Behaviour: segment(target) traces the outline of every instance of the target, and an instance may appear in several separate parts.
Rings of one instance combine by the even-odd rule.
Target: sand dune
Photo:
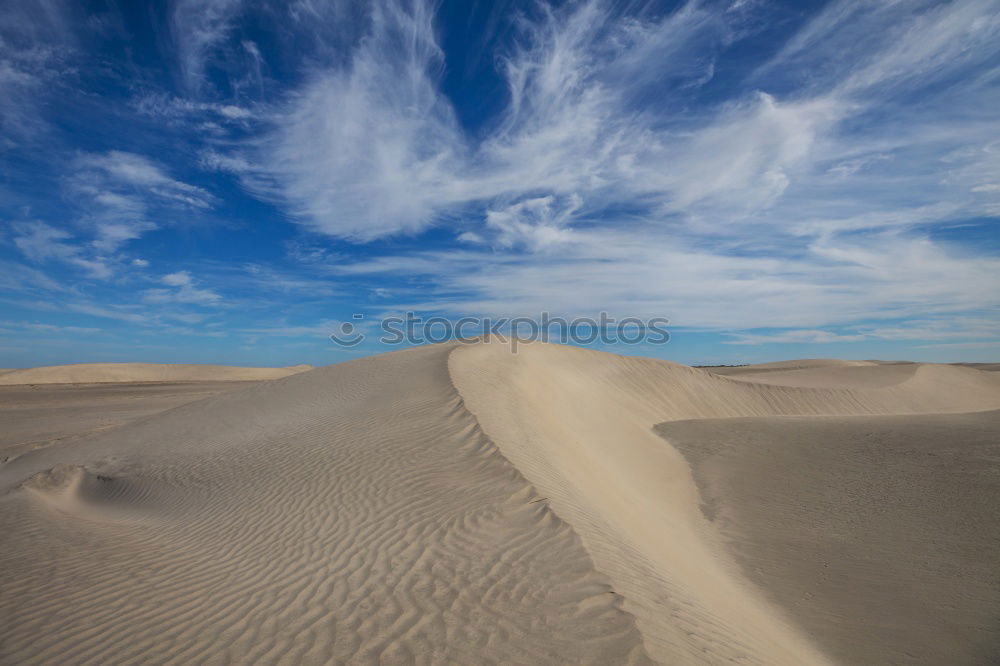
[[[192,403],[73,446],[55,446],[19,458],[0,469],[3,486],[0,532],[5,535],[0,564],[0,662],[115,661],[342,663],[641,663],[648,661],[638,630],[605,576],[596,570],[577,536],[484,436],[450,382],[446,363],[449,347],[428,347],[323,368]]]
[[[962,512],[996,491],[1000,472],[994,419],[961,429],[962,412],[1000,409],[1000,375],[966,367],[856,363],[782,367],[765,374],[804,372],[791,385],[730,377],[665,362],[542,344],[521,345],[517,354],[496,342],[424,347],[330,366],[193,402],[101,434],[27,453],[0,467],[0,662],[88,661],[351,663],[716,663],[815,664],[860,661],[930,663],[926,655],[954,655],[953,664],[997,657],[997,627],[982,624],[1000,613],[1000,594],[987,567],[998,555],[986,512]],[[934,491],[921,503],[892,486],[892,466],[857,454],[870,426],[894,432],[917,417],[883,421],[885,414],[944,414],[941,429],[975,448],[938,461],[950,471],[906,472]],[[824,443],[818,465],[794,437],[776,451],[770,439],[733,447],[750,422],[803,423],[804,444]],[[835,488],[821,493],[828,471],[859,474],[861,493]],[[816,509],[851,512],[828,525],[813,520],[797,543],[794,530]],[[854,631],[865,618],[898,602],[899,621]],[[838,593],[837,579],[816,580],[820,558],[857,582]],[[745,507],[747,486],[758,490],[775,515]],[[913,454],[913,446],[873,448],[898,463]],[[919,632],[938,637],[937,652],[920,653]],[[686,423],[710,424],[712,437],[687,436]],[[785,467],[797,482],[793,495],[779,493]],[[869,530],[887,530],[871,540],[873,565],[863,556]],[[980,535],[954,548],[933,541]],[[913,582],[929,586],[923,596],[903,592]],[[947,513],[931,514],[964,488]],[[948,527],[958,513],[968,522],[958,530]],[[955,614],[942,624],[934,616],[951,608]],[[935,455],[932,436],[920,451]],[[745,485],[730,480],[746,471]],[[910,538],[919,525],[927,536]]]
[[[54,366],[48,366],[6,371],[0,371],[0,385],[36,384],[95,383],[207,381],[242,381],[275,379],[310,370],[313,366],[305,365],[273,368],[186,364],[119,363],[90,363]]]
[[[898,384],[911,378],[924,365],[915,363],[901,364],[880,364],[868,362],[858,362],[853,364],[807,365],[786,367],[771,367],[749,366],[712,372],[738,380],[747,382],[806,388],[877,388]],[[766,364],[772,366],[778,364]]]
[[[959,363],[954,365],[974,368],[980,370],[993,372],[1000,371],[1000,363]]]
[[[860,367],[880,365],[878,361],[831,359],[817,358],[819,359],[800,359],[740,366],[719,366],[711,370],[717,374],[738,374],[748,372],[758,373],[769,371],[783,371],[822,368]]]
[[[867,374],[859,384],[879,388],[794,388],[739,381],[660,361],[621,357],[565,347],[527,345],[515,357],[495,343],[459,349],[451,358],[457,385],[487,434],[538,489],[552,498],[553,508],[576,528],[599,568],[607,573],[637,619],[651,654],[662,661],[723,662],[748,659],[757,663],[820,663],[823,657],[745,582],[717,542],[717,536],[700,513],[698,494],[686,462],[673,447],[664,447],[652,429],[657,423],[681,419],[788,414],[816,415],[957,412],[1000,407],[1000,378],[977,370],[947,366],[919,366],[902,381],[896,381],[897,366],[875,366],[893,376],[893,381],[873,381]],[[871,366],[863,362],[849,367],[866,373]]]

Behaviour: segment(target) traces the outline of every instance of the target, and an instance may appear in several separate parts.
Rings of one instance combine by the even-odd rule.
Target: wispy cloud
[[[284,200],[300,219],[319,231],[362,241],[416,229],[462,216],[551,194],[581,199],[580,215],[625,203],[651,209],[683,211],[705,201],[744,212],[770,203],[788,187],[788,169],[803,162],[819,133],[844,114],[836,100],[825,96],[785,102],[765,93],[751,92],[745,99],[710,112],[706,124],[684,110],[692,90],[706,82],[716,50],[732,39],[743,16],[712,13],[692,4],[657,20],[617,16],[600,2],[576,3],[520,22],[521,41],[499,61],[509,97],[484,137],[464,134],[437,83],[444,64],[428,5],[381,2],[374,5],[370,30],[345,63],[316,74],[276,117],[278,127],[266,143],[251,187]],[[651,88],[658,91],[656,107],[637,104]]]
[[[76,161],[77,174],[71,182],[79,190],[96,198],[106,193],[106,188],[129,188],[155,197],[164,202],[195,208],[207,209],[215,198],[202,188],[171,178],[162,167],[146,157],[137,154],[121,151],[110,151],[106,153],[82,155]]]
[[[602,2],[581,2],[525,14],[517,25],[521,39],[497,61],[509,95],[496,117],[477,135],[460,128],[438,83],[443,63],[428,5],[376,2],[368,33],[344,62],[317,73],[291,98],[247,184],[286,203],[297,220],[320,232],[362,242],[437,225],[453,228],[457,239],[493,247],[467,264],[463,251],[374,259],[340,271],[396,266],[400,274],[426,267],[436,288],[423,305],[511,312],[544,307],[580,312],[611,306],[671,315],[675,322],[697,327],[810,327],[946,311],[971,311],[996,305],[997,258],[938,243],[926,231],[935,225],[1000,213],[991,184],[999,181],[994,119],[984,110],[1000,103],[990,63],[1000,43],[1000,25],[990,3],[971,0],[928,5],[833,3],[729,97],[715,103],[696,100],[726,48],[753,33],[758,5],[727,12],[714,5],[690,3],[664,16],[624,15]]]
[[[0,288],[9,293],[42,291],[61,292],[70,291],[67,287],[41,271],[18,262],[0,260]]]
[[[147,289],[144,293],[144,300],[151,303],[182,303],[204,305],[213,305],[221,301],[221,295],[209,289],[199,288],[196,282],[187,271],[181,271],[165,275],[159,280],[169,288],[159,288]]]
[[[189,90],[197,92],[205,83],[205,69],[215,47],[227,38],[234,18],[243,4],[242,0],[175,0],[172,4],[170,20],[170,30],[177,48],[178,63],[183,81]]]
[[[966,339],[981,340],[973,343],[940,343],[918,346],[918,348],[945,347],[965,347],[974,348],[1000,345],[1000,339],[995,320],[983,317],[971,317],[956,316],[933,319],[916,319],[906,320],[886,326],[860,326],[838,331],[798,329],[773,332],[747,332],[731,334],[732,338],[723,344],[754,345],[773,343],[808,343],[823,344],[868,341],[888,341],[901,342]]]
[[[431,7],[422,2],[402,4],[373,2],[370,33],[361,40],[347,64],[314,74],[305,88],[294,96],[276,117],[279,126],[266,141],[258,172],[250,180],[254,190],[286,203],[297,217],[320,231],[359,240],[368,240],[393,233],[418,230],[432,222],[444,203],[461,201],[464,143],[451,108],[434,83],[443,66],[442,53],[434,37]]]
[[[691,237],[678,237],[651,224],[640,234],[608,229],[579,229],[555,253],[509,256],[503,253],[456,251],[379,258],[335,268],[345,274],[417,274],[427,276],[436,287],[422,290],[419,301],[406,302],[402,307],[444,310],[457,313],[517,315],[547,310],[570,316],[590,315],[602,310],[640,316],[669,316],[675,326],[722,330],[787,327],[816,328],[852,322],[895,319],[933,313],[970,311],[1000,306],[1000,295],[991,276],[1000,274],[1000,259],[935,244],[923,238],[905,238],[892,233],[824,241],[778,256],[756,253],[724,253]]]
[[[581,197],[581,216],[621,203],[685,215],[713,216],[724,224],[774,207],[791,186],[843,192],[855,189],[865,167],[880,161],[886,171],[899,168],[894,151],[914,150],[922,142],[904,132],[925,129],[918,118],[892,130],[895,146],[875,146],[860,155],[856,133],[845,131],[848,122],[868,112],[880,85],[891,78],[896,96],[920,88],[928,106],[938,98],[927,82],[953,73],[956,67],[977,67],[992,48],[982,43],[975,59],[958,57],[970,33],[980,43],[1000,32],[983,3],[966,3],[950,12],[929,11],[897,33],[898,43],[866,53],[858,51],[820,87],[808,84],[780,97],[759,88],[694,116],[686,108],[691,88],[702,84],[718,49],[738,38],[747,16],[708,10],[692,3],[659,20],[617,16],[600,2],[577,3],[521,21],[522,43],[500,60],[510,96],[488,135],[476,138],[462,133],[436,82],[443,65],[428,6],[376,3],[369,32],[344,65],[317,74],[280,114],[279,127],[266,144],[262,176],[302,221],[323,232],[363,241],[491,209],[498,198],[516,206],[517,199],[553,194]],[[887,12],[859,12],[850,23],[840,21],[836,7],[805,29],[804,44],[823,33],[824,44],[839,43],[827,32],[877,30]],[[772,70],[797,57],[803,46],[792,44],[774,60]],[[648,87],[656,88],[655,105],[640,103]],[[921,168],[934,175],[932,160],[921,160]],[[842,50],[825,57],[845,61]],[[924,70],[920,79],[903,73]],[[969,91],[980,100],[985,91]]]
[[[73,34],[71,5],[57,0],[27,3],[11,2],[0,5],[0,131],[0,150],[11,147],[15,137],[22,138],[40,131],[46,126],[41,111],[46,87],[50,86],[70,68],[68,57],[74,49],[76,41]]]
[[[84,270],[93,277],[103,279],[111,276],[112,271],[105,261],[98,257],[88,258],[85,247],[69,241],[73,238],[72,234],[39,221],[17,222],[12,225],[14,233],[13,243],[23,255],[31,261],[40,262],[55,260],[64,262]]]
[[[103,329],[90,327],[68,326],[64,326],[34,322],[16,321],[0,321],[0,328],[17,330],[40,334],[96,334],[102,332]]]
[[[13,243],[27,259],[35,262],[60,261],[84,270],[92,277],[106,279],[113,275],[115,265],[123,262],[115,253],[127,243],[159,227],[150,217],[150,208],[203,211],[213,205],[215,198],[204,189],[172,178],[156,163],[140,155],[119,151],[96,154],[81,154],[74,161],[66,181],[70,199],[78,209],[73,227],[63,228],[39,221],[13,222]],[[130,264],[142,268],[144,259],[136,259]]]
[[[795,329],[772,334],[765,334],[743,333],[737,335],[735,339],[723,342],[724,344],[743,345],[755,345],[769,343],[791,344],[804,343],[818,343],[855,342],[865,339],[864,335],[838,334],[823,330]]]

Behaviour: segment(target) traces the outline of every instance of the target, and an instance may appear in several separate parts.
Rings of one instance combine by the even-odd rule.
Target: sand
[[[1000,503],[1000,411],[969,414],[837,417],[768,417],[682,421],[661,424],[657,431],[688,457],[701,490],[704,513],[720,529],[745,574],[778,603],[830,654],[845,664],[994,664],[1000,654],[1000,523],[995,516]]]
[[[728,376],[665,362],[544,344],[520,345],[516,355],[498,339],[488,343],[435,345],[352,361],[224,392],[22,454],[0,466],[0,663],[566,663],[989,663],[1000,655],[995,506],[1000,479],[1000,394],[1000,374],[969,367],[872,363],[793,363]]]
[[[27,451],[109,430],[134,420],[152,415],[182,404],[221,393],[245,388],[253,383],[249,381],[198,381],[186,382],[9,385],[0,387],[0,460],[8,460]]]
[[[120,363],[90,363],[39,367],[23,369],[0,371],[0,385],[96,383],[177,382],[210,381],[249,381],[275,379],[310,370],[313,366],[303,365],[276,368],[186,364]]]

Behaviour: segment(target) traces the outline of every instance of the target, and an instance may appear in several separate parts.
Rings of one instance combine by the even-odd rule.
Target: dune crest
[[[94,383],[205,381],[242,381],[275,379],[310,370],[313,366],[303,365],[283,367],[249,367],[188,364],[118,363],[89,363],[28,368],[0,372],[0,385]]]

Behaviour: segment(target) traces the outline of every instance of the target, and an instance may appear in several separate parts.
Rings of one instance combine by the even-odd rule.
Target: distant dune
[[[199,400],[78,440],[25,453],[0,467],[0,661],[5,663],[130,662],[665,664],[995,663],[1000,655],[999,531],[989,507],[997,507],[1000,470],[999,418],[1000,374],[968,367],[864,362],[794,362],[727,375],[661,361],[537,343],[520,345],[517,354],[496,342],[421,347],[320,368]]]
[[[310,370],[313,366],[305,365],[272,368],[266,367],[246,367],[213,365],[133,363],[90,363],[54,366],[47,366],[15,370],[0,370],[0,385],[32,384],[92,383],[203,381],[238,381],[275,379]]]
[[[18,456],[28,451],[74,440],[117,427],[125,423],[171,409],[185,403],[203,399],[221,393],[244,389],[256,382],[243,381],[132,382],[31,384],[0,385],[0,461]]]

